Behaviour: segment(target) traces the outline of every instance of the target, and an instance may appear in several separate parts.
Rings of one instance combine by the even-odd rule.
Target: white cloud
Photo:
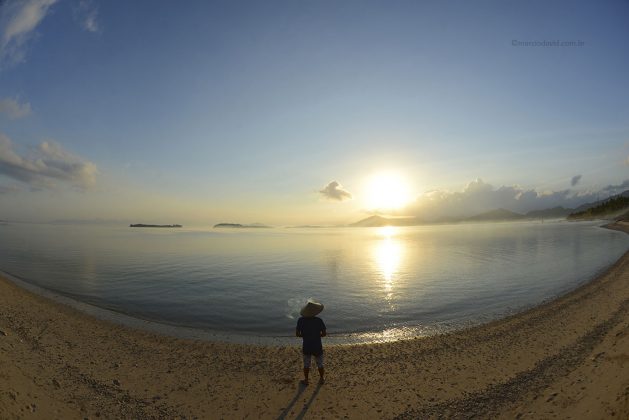
[[[84,29],[90,32],[98,32],[100,28],[98,21],[98,8],[95,3],[91,0],[81,0],[75,10],[75,17],[79,22]]]
[[[628,179],[617,185],[608,185],[601,190],[607,195],[614,195],[619,194],[627,190],[629,190],[629,179]]]
[[[6,0],[0,4],[0,47],[0,66],[14,64],[23,61],[25,56],[25,49],[28,42],[32,37],[36,28],[45,17],[49,9],[58,0]]]
[[[420,197],[407,209],[410,213],[426,220],[435,220],[450,217],[461,217],[470,216],[487,211],[501,208],[524,214],[532,210],[546,209],[561,206],[567,208],[574,208],[586,203],[629,189],[629,180],[619,185],[609,185],[597,193],[591,192],[577,192],[569,190],[539,192],[533,189],[527,189],[517,186],[502,186],[497,188],[478,179],[469,183],[462,191],[454,192],[438,190],[429,192]]]
[[[318,192],[322,195],[328,200],[341,201],[352,199],[352,195],[349,191],[345,190],[339,182],[335,181],[331,181],[321,190]]]
[[[24,117],[31,113],[31,108],[30,103],[26,102],[21,104],[15,99],[9,98],[0,99],[0,114],[5,114],[11,119],[16,119]]]
[[[55,187],[59,181],[81,189],[88,188],[94,185],[97,172],[97,168],[95,164],[81,157],[75,155],[65,150],[59,145],[51,141],[42,142],[33,152],[31,156],[25,157],[14,151],[12,142],[8,137],[0,133],[0,175],[25,183],[32,189],[46,189]]]

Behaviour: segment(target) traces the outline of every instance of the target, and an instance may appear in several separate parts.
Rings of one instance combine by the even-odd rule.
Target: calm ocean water
[[[0,269],[31,283],[97,306],[162,323],[220,332],[256,336],[286,336],[292,334],[300,306],[310,297],[321,301],[327,306],[322,315],[330,331],[340,336],[391,337],[426,333],[486,321],[521,310],[568,291],[589,280],[616,261],[629,247],[629,235],[597,227],[595,223],[529,223],[472,224],[394,228],[248,229],[240,230],[145,229],[122,227],[15,224],[0,227]]]

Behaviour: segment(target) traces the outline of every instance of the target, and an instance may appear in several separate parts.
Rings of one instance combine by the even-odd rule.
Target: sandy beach
[[[562,297],[522,313],[478,327],[443,335],[384,344],[331,346],[326,349],[327,383],[316,385],[316,372],[309,387],[300,387],[301,371],[300,341],[289,347],[265,347],[186,340],[162,336],[102,321],[18,287],[8,280],[0,277],[0,419],[28,418],[57,419],[110,418],[428,418],[557,418],[596,419],[629,417],[629,252],[598,278]],[[612,227],[629,233],[629,224],[618,223]]]

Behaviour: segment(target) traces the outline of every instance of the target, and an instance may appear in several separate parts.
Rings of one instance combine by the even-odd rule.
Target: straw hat
[[[324,305],[320,303],[309,301],[301,310],[300,314],[304,317],[313,317],[320,313],[324,308]]]

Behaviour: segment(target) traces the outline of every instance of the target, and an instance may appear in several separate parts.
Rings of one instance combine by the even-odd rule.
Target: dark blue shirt
[[[297,331],[303,338],[303,345],[302,350],[304,354],[309,354],[317,356],[323,352],[321,338],[321,334],[326,331],[326,327],[323,321],[317,317],[299,317],[297,324]]]

